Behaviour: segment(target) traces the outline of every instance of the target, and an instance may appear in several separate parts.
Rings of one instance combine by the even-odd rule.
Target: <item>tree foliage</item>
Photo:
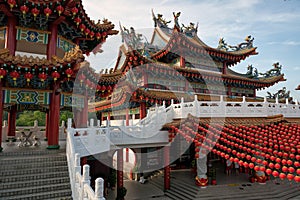
[[[39,126],[45,126],[46,122],[46,115],[44,112],[38,111],[23,111],[23,112],[18,114],[16,122],[17,127],[18,126],[32,126],[34,125],[34,121],[37,120]],[[68,118],[73,118],[73,113],[69,111],[61,111],[60,114],[60,125],[62,121],[65,121],[66,124]]]

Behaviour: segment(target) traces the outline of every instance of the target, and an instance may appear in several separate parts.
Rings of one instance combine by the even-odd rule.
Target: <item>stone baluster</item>
[[[101,178],[97,178],[95,181],[95,196],[94,200],[105,200],[104,195],[103,197],[104,185],[104,180]]]
[[[80,185],[81,183],[81,195],[80,199],[85,199],[86,197],[84,193],[84,186],[85,184],[90,185],[90,175],[89,177],[90,166],[86,164],[86,165],[83,166],[83,172],[82,179]]]

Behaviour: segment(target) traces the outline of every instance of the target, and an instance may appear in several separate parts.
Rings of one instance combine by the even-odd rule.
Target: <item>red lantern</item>
[[[89,88],[91,84],[91,82],[88,78],[85,82],[86,84],[86,88]]]
[[[278,177],[279,173],[277,171],[273,171],[272,174],[274,177]]]
[[[71,11],[73,16],[75,16],[78,12],[78,8],[74,7],[71,9]]]
[[[252,163],[250,163],[249,166],[250,169],[253,169],[254,168],[254,164]]]
[[[78,26],[81,22],[82,21],[81,18],[77,17],[74,19],[75,24],[76,22],[77,28]]]
[[[277,170],[281,168],[280,164],[276,163],[274,167],[276,168],[274,169],[278,169]]]
[[[47,78],[47,73],[46,75],[43,71],[42,73],[38,75],[38,77],[43,83]]]
[[[36,18],[40,11],[39,11],[36,7],[32,9],[31,12],[33,14],[34,18],[35,21],[36,19]]]
[[[80,74],[79,76],[78,74],[78,78],[80,82],[81,87],[83,82],[86,78],[86,76],[84,74]]]
[[[24,18],[26,17],[24,16],[28,13],[29,9],[26,5],[22,5],[20,8],[21,13],[22,11],[23,17]]]
[[[270,169],[266,169],[265,171],[267,175],[270,175],[272,172],[272,170]]]
[[[285,166],[283,166],[282,169],[283,172],[287,172],[288,170],[289,169]]]
[[[300,175],[300,168],[296,170],[296,172],[299,176]]]
[[[289,167],[288,169],[289,173],[294,173],[295,171],[296,170],[292,167]]]
[[[56,7],[56,9],[60,17],[61,14],[64,10],[64,8],[60,5]]]
[[[33,74],[32,74],[29,72],[28,72],[24,75],[24,79],[25,77],[28,84],[33,77]]]
[[[46,15],[46,18],[48,21],[48,17],[52,14],[52,10],[48,7],[47,6],[44,10],[44,14]]]
[[[5,77],[7,73],[6,70],[5,70],[2,68],[0,68],[0,82],[3,77],[4,79],[4,75]]]
[[[280,173],[279,176],[280,179],[282,180],[286,178],[286,175],[284,173]]]
[[[90,29],[88,28],[87,27],[84,31],[84,32],[86,36],[90,33]]]
[[[101,37],[101,35],[98,31],[95,35],[98,41]]]
[[[10,75],[13,79],[14,83],[14,85],[16,85],[16,81],[18,77],[19,79],[20,74],[16,71],[12,71],[11,73],[10,71]]]
[[[289,181],[290,181],[294,179],[294,175],[293,174],[289,174],[286,176]]]
[[[54,81],[56,81],[59,77],[60,79],[60,75],[57,71],[53,71],[55,72],[52,72],[51,76],[52,76]]]
[[[69,68],[65,70],[65,73],[67,74],[68,80],[73,74],[73,70],[70,68]]]
[[[295,176],[294,179],[294,181],[298,183],[299,181],[300,183],[300,176]]]
[[[254,169],[255,171],[259,171],[260,169],[260,167],[259,166],[255,166]]]
[[[90,38],[93,38],[95,34],[92,30],[89,34]]]
[[[11,12],[13,8],[15,5],[16,7],[16,1],[14,0],[8,0],[8,3],[10,7]]]
[[[80,24],[79,27],[82,33],[85,29],[86,27],[84,24]]]

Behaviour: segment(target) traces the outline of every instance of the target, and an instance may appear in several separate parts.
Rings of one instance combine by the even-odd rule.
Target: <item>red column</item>
[[[49,114],[49,110],[47,110],[46,113],[46,137],[47,141],[50,133],[51,128],[50,130],[50,123],[51,123]]]
[[[253,95],[253,97],[256,97],[256,89],[252,89],[254,90]]]
[[[164,170],[164,190],[169,190],[170,188],[170,148],[169,146],[165,146],[164,149],[164,167],[165,165]]]
[[[126,153],[125,162],[129,162],[129,148],[126,148]]]
[[[123,148],[119,149],[117,151],[117,189],[122,188],[123,186]]]
[[[129,126],[129,109],[127,107],[126,112],[126,126]]]
[[[47,49],[47,58],[49,61],[52,57],[52,56],[56,55],[57,38],[58,30],[58,26],[56,24],[52,24],[50,27],[51,33],[49,37]]]
[[[223,62],[223,72],[222,70],[223,74],[227,74],[227,66],[226,62]]]
[[[75,127],[73,128],[80,127],[81,121],[81,111],[80,111],[77,109],[75,109],[74,114],[74,119]]]
[[[9,49],[10,55],[15,55],[16,47],[16,19],[13,15],[12,17],[8,17],[7,28],[6,39],[5,48]]]
[[[59,87],[57,83],[54,86],[52,94],[51,93],[50,110],[49,114],[50,116],[50,124],[48,138],[48,145],[47,149],[57,149],[59,148],[59,144],[58,139],[59,141],[59,127],[60,109],[60,96],[61,98],[60,92],[56,91]]]
[[[231,87],[229,84],[227,87],[227,90],[228,96],[232,96]]]
[[[9,138],[13,138],[14,140],[16,133],[16,123],[17,111],[17,107],[16,105],[12,105],[10,111],[9,115],[8,116],[8,136]]]
[[[145,102],[141,102],[140,105],[140,119],[142,119],[146,117],[146,103]]]
[[[1,145],[2,145],[2,131],[3,115],[3,106],[4,108],[3,103],[3,95],[4,97],[2,87],[2,83],[0,80],[0,153],[3,149]]]
[[[184,68],[185,66],[185,58],[182,56],[180,56],[180,67]]]
[[[80,127],[85,127],[87,126],[88,116],[88,94],[86,89],[84,101],[84,106],[81,113],[81,122]]]

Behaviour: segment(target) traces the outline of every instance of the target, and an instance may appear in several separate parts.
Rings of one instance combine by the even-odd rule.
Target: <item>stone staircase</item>
[[[278,180],[274,181],[268,181],[266,185],[261,185],[257,183],[246,183],[223,185],[209,186],[204,189],[199,188],[194,184],[192,178],[190,182],[186,180],[184,181],[171,175],[171,189],[165,192],[165,196],[170,199],[177,200],[198,200],[203,199],[207,200],[226,199],[230,200],[234,199],[238,200],[239,199],[289,199],[293,200],[300,199],[300,185],[287,181],[282,181]],[[163,174],[150,180],[149,183],[156,186],[161,189],[163,188]]]
[[[65,149],[61,150],[37,150],[23,149],[15,152],[0,152],[0,199],[7,200],[17,199],[21,200],[46,199],[59,199],[64,200],[71,199],[71,191],[67,161],[65,153]]]

